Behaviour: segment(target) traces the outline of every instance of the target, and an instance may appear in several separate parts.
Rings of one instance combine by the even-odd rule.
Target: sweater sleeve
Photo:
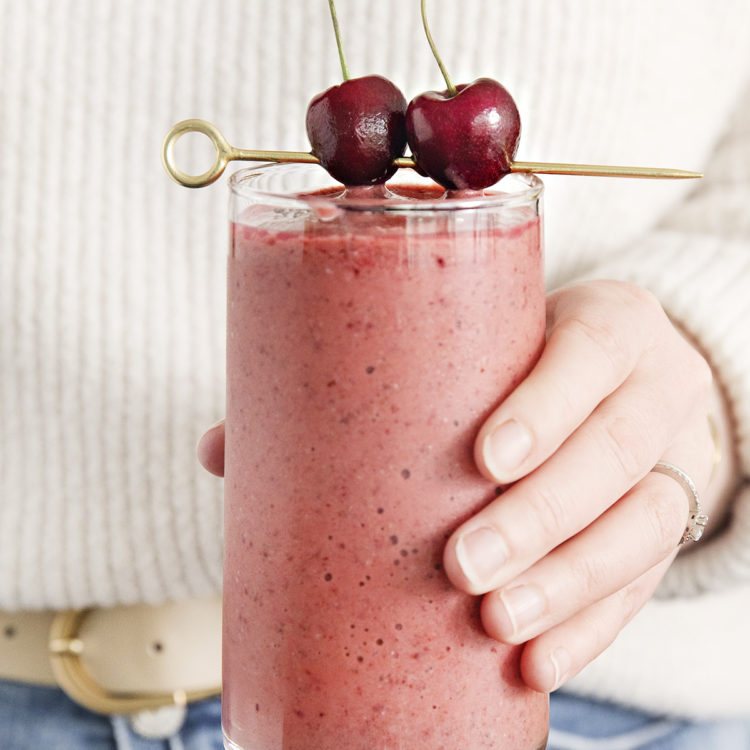
[[[623,631],[612,646],[565,687],[570,691],[659,712],[698,719],[750,713],[750,693],[743,687],[750,668],[747,635],[750,631],[750,325],[750,175],[750,88],[697,190],[645,239],[589,269],[587,278],[618,278],[652,290],[669,314],[693,337],[706,355],[728,400],[734,425],[741,477],[725,529],[679,556],[666,575],[655,597]]]

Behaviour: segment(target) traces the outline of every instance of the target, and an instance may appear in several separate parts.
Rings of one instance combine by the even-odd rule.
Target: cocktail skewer
[[[311,163],[316,165],[319,160],[310,152],[238,149],[230,144],[218,128],[208,121],[193,118],[178,122],[168,133],[162,146],[162,161],[167,172],[176,182],[184,186],[194,188],[209,185],[220,177],[229,162],[236,161]],[[515,161],[511,166],[511,172],[559,175],[577,175],[650,179],[691,179],[703,177],[699,172],[665,168],[619,166]],[[208,137],[216,151],[215,161],[208,170],[198,175],[190,175],[178,168],[175,162],[174,146],[179,138],[190,132],[200,133]],[[415,168],[415,162],[410,157],[400,157],[393,161],[400,168]]]

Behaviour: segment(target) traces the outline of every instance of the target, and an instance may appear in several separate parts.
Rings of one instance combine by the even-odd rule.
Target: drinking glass
[[[544,747],[548,724],[548,698],[523,685],[519,671],[519,649],[491,640],[481,628],[478,599],[452,588],[442,570],[442,549],[451,531],[494,498],[498,489],[479,474],[473,460],[473,443],[481,422],[533,367],[544,345],[545,319],[541,209],[542,183],[534,176],[510,175],[482,194],[447,195],[404,169],[386,187],[342,192],[318,166],[266,165],[239,171],[231,178],[228,304],[223,671],[223,720],[226,748],[246,750],[366,750],[408,748],[423,750],[537,750]]]

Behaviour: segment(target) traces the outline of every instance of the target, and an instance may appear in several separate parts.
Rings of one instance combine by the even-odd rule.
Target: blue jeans
[[[165,740],[146,739],[135,732],[127,718],[102,716],[83,709],[72,701],[60,690],[0,680],[0,750],[222,750],[220,703],[218,698],[190,704],[183,728],[174,736]],[[562,694],[554,694],[551,700],[551,726],[548,750],[750,750],[750,720],[693,723],[666,719],[604,703],[585,700]]]
[[[0,750],[222,750],[220,698],[204,700],[189,705],[185,722],[177,734],[167,739],[147,739],[134,731],[128,718],[119,716],[105,716],[93,713],[81,707],[56,688],[35,686],[9,681],[0,681]]]
[[[547,750],[750,750],[750,718],[704,722],[690,722],[656,716],[611,704],[583,699],[559,693],[551,695],[550,708],[550,732]]]

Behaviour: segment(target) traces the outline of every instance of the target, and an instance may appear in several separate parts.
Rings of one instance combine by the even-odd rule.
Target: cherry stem
[[[421,11],[423,26],[429,45],[438,65],[446,83],[448,91],[451,97],[455,96],[458,92],[456,88],[453,84],[443,63],[439,55],[428,25],[426,13],[426,0],[421,0]]]
[[[337,17],[334,0],[329,0],[329,7],[334,30],[343,77],[343,81],[347,81],[350,77],[342,43],[340,29]]]

